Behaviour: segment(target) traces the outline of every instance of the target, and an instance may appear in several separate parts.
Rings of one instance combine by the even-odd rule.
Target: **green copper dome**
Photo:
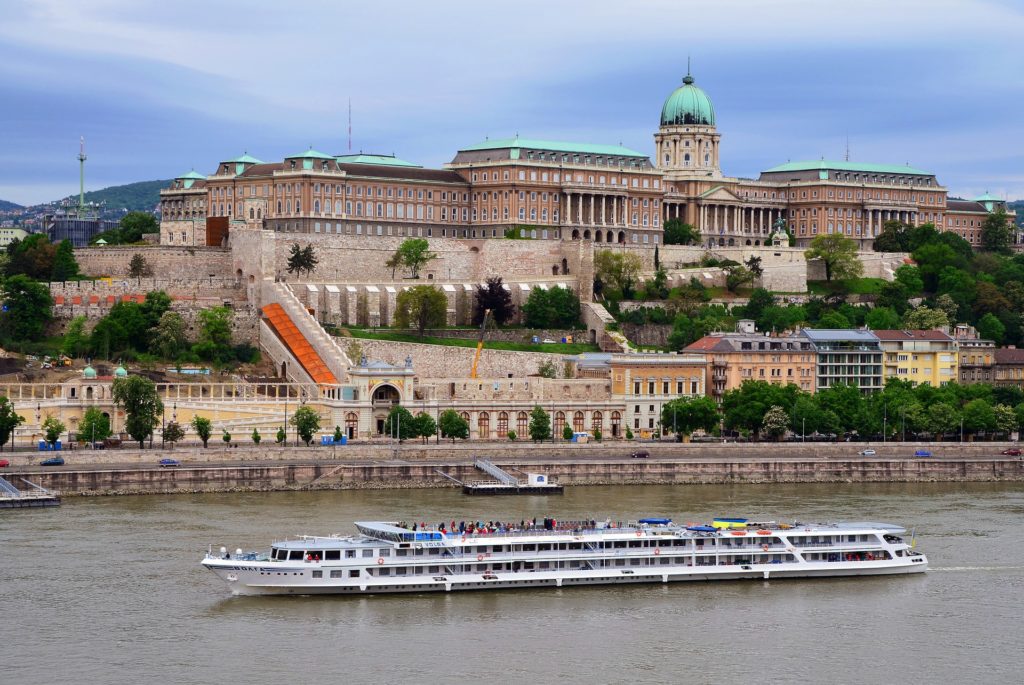
[[[122,366],[118,366],[114,373],[115,377],[120,378],[127,377],[128,373],[126,369]]]
[[[715,116],[713,106],[710,99],[702,89],[694,85],[694,78],[688,73],[683,80],[683,85],[677,88],[666,100],[661,113],[661,126],[686,125],[715,125]]]
[[[82,374],[84,379],[93,379],[97,378],[97,373],[91,365],[87,365],[83,370]]]

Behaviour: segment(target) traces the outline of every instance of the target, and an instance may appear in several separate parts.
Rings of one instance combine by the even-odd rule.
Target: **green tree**
[[[85,315],[74,317],[69,324],[61,344],[61,353],[72,358],[76,358],[85,354],[89,346],[89,337],[83,332],[87,317]]]
[[[538,442],[546,440],[551,438],[552,425],[550,416],[540,405],[536,405],[531,412],[528,428],[531,440]]]
[[[769,409],[775,405],[785,408],[791,407],[801,392],[798,387],[792,384],[780,386],[758,380],[744,380],[739,387],[726,392],[722,399],[722,410],[726,427],[737,430],[747,431],[757,436],[762,428],[763,418]]]
[[[924,421],[922,427],[937,438],[958,428],[961,415],[954,406],[947,402],[937,402],[926,408]],[[920,426],[916,415],[913,422],[916,428]],[[968,426],[966,421],[964,425],[966,430]]]
[[[299,407],[291,418],[290,423],[295,426],[300,439],[304,442],[306,446],[309,446],[315,433],[320,430],[320,416],[315,410],[308,406],[304,405]]]
[[[821,329],[847,329],[851,327],[850,321],[844,315],[837,311],[829,311],[822,316],[814,327]]]
[[[738,289],[747,285],[755,280],[755,274],[747,268],[743,266],[730,266],[725,269],[726,275],[726,287],[729,292],[736,293]]]
[[[994,428],[999,432],[1008,435],[1017,429],[1018,425],[1017,415],[1013,407],[1003,404],[997,404],[993,407],[994,419]]]
[[[624,299],[631,299],[639,275],[643,268],[643,262],[640,256],[633,252],[605,250],[597,250],[594,254],[594,270],[595,278],[619,291]]]
[[[981,245],[983,249],[991,252],[1008,253],[1014,241],[1012,223],[1008,221],[1007,214],[1001,209],[988,215],[982,223],[981,234]]]
[[[838,419],[838,425],[836,433],[852,430],[855,425],[856,417],[860,415],[864,400],[860,390],[855,386],[839,383],[819,391],[816,397],[820,407],[824,410],[830,411]]]
[[[421,412],[415,417],[414,421],[415,435],[422,438],[425,443],[429,442],[429,439],[437,434],[438,428],[437,423],[431,415],[425,412]]]
[[[428,285],[419,285],[403,291],[397,296],[395,317],[396,325],[403,328],[416,328],[419,336],[423,337],[427,328],[441,328],[447,323],[447,299],[443,292]]]
[[[416,420],[410,412],[400,405],[394,405],[390,410],[386,418],[384,426],[384,434],[393,438],[397,437],[400,443],[404,441],[418,436]]]
[[[395,281],[396,272],[398,268],[402,266],[401,256],[397,251],[385,261],[385,267],[391,269],[392,273],[391,279]]]
[[[789,428],[793,433],[803,436],[810,434],[839,434],[842,429],[838,418],[832,410],[822,408],[816,396],[805,394],[800,394],[789,412]]]
[[[230,432],[223,428],[222,435],[222,440],[225,444],[229,444],[232,439]]]
[[[117,378],[113,381],[112,392],[115,406],[122,407],[126,414],[125,428],[129,435],[139,443],[141,449],[145,439],[151,435],[161,416],[163,406],[153,381],[143,377],[134,375],[121,378]]]
[[[557,377],[558,367],[554,360],[549,359],[539,363],[538,368],[538,375],[544,378],[552,379]]]
[[[515,314],[515,310],[510,293],[503,284],[503,280],[500,276],[488,278],[485,283],[477,286],[475,297],[475,303],[472,324],[478,326],[482,324],[485,311],[490,310],[493,321],[500,326],[512,320]]]
[[[946,313],[941,310],[920,306],[905,313],[902,320],[903,328],[909,330],[927,330],[939,328],[950,325]]]
[[[963,427],[966,432],[973,434],[993,430],[997,427],[996,420],[996,416],[992,406],[984,400],[980,399],[976,399],[965,404],[962,410],[962,415]]]
[[[65,239],[58,244],[54,253],[52,271],[50,281],[66,281],[76,279],[79,275],[79,266],[74,256],[73,247],[70,241]]]
[[[187,344],[185,321],[178,312],[166,311],[160,318],[157,324],[150,332],[150,350],[156,352],[164,359],[175,359],[185,348]]]
[[[148,262],[141,253],[136,253],[130,258],[128,273],[128,277],[139,279],[152,276],[152,270]]]
[[[275,440],[276,444],[284,444],[287,438],[287,435],[283,427],[278,429],[277,433],[275,435]]]
[[[534,328],[556,328],[575,327],[579,325],[580,311],[580,302],[576,294],[570,289],[555,286],[547,290],[537,287],[533,288],[530,295],[522,308],[524,314],[527,327]]]
[[[229,307],[218,306],[204,309],[199,312],[199,319],[200,329],[197,342],[193,347],[193,351],[202,359],[209,361],[217,361],[226,362],[232,358],[231,337],[231,321],[232,313]]]
[[[451,438],[452,444],[457,439],[467,440],[469,436],[469,425],[467,421],[461,417],[459,413],[451,409],[443,411],[440,415],[437,422],[442,438]]]
[[[785,409],[777,405],[773,405],[765,414],[762,421],[761,432],[771,438],[776,440],[780,438],[785,434],[789,421],[789,417]]]
[[[0,451],[6,445],[17,426],[25,422],[25,418],[14,411],[14,406],[6,396],[0,396]]]
[[[419,270],[430,261],[436,259],[437,255],[429,250],[429,244],[426,239],[418,238],[411,238],[403,241],[392,258],[393,260],[396,255],[400,264],[409,270],[410,277],[415,279],[419,277]]]
[[[826,281],[850,279],[860,277],[864,267],[857,257],[858,248],[856,242],[838,233],[831,234],[820,234],[811,240],[809,249],[805,251],[805,258],[809,261],[815,259],[821,259],[825,267]]]
[[[1006,329],[1005,325],[993,313],[987,313],[978,320],[975,325],[978,333],[981,338],[995,341],[997,345],[1002,345],[1005,337]]]
[[[599,428],[595,428],[593,432],[593,440],[596,442],[601,442],[603,438],[602,432]]]
[[[95,442],[102,441],[109,437],[112,433],[109,417],[96,407],[89,407],[85,411],[77,429],[77,438],[79,442]]]
[[[892,330],[900,327],[900,317],[894,310],[888,307],[875,307],[865,316],[865,323],[868,328],[872,330]]]
[[[567,423],[563,425],[562,433],[562,437],[564,441],[569,442],[573,437],[574,433],[572,427]]]
[[[319,262],[319,258],[312,244],[308,244],[304,247],[300,247],[297,243],[293,243],[290,249],[286,265],[286,270],[290,273],[295,273],[300,277],[304,275],[309,275],[315,270]]]
[[[185,430],[181,425],[174,421],[173,421],[165,425],[162,433],[163,441],[171,444],[172,449],[177,442],[182,440],[185,436]]]
[[[258,446],[262,440],[262,436],[257,428],[254,428],[251,437],[253,443]]]
[[[660,421],[663,431],[674,431],[679,438],[686,438],[697,430],[711,431],[719,422],[719,413],[715,401],[707,397],[691,398],[681,397],[665,403],[661,408]]]
[[[921,277],[919,268],[915,266],[905,264],[898,267],[895,272],[895,280],[904,286],[908,295],[912,297],[921,293],[924,287],[924,283]]]
[[[24,240],[14,240],[6,247],[7,257],[5,272],[8,276],[23,275],[35,280],[46,281],[50,279],[53,273],[56,248],[49,240],[45,234],[38,233],[27,236]]]
[[[343,432],[339,425],[336,425],[332,438],[333,443],[340,443],[344,436]]]
[[[684,222],[680,219],[670,219],[664,222],[663,231],[663,238],[666,245],[697,245],[700,241],[700,236],[698,231],[691,225]]]
[[[16,275],[8,278],[0,284],[0,295],[2,295],[3,311],[0,315],[0,334],[4,339],[14,342],[30,342],[40,340],[44,335],[46,328],[52,317],[52,307],[53,301],[47,287],[23,275]]]
[[[45,437],[45,441],[52,446],[60,439],[60,435],[64,432],[66,428],[65,424],[56,417],[52,416],[48,416],[43,422],[41,427]]]
[[[114,241],[108,239],[108,243],[133,244],[141,241],[144,234],[159,233],[159,225],[156,219],[151,213],[138,211],[128,212],[120,221]]]
[[[191,425],[200,439],[205,449],[207,446],[212,433],[212,422],[206,417],[195,415],[191,421]]]
[[[515,431],[516,430],[509,430],[506,435],[509,441],[515,441],[518,437]]]

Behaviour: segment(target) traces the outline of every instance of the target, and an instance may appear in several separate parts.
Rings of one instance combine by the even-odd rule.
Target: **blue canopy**
[[[660,525],[666,525],[670,524],[673,520],[666,518],[644,518],[639,520],[639,523],[643,524]]]
[[[690,526],[685,529],[690,531],[705,532],[717,532],[717,529],[711,526],[701,525],[697,526]]]
[[[722,522],[735,523],[747,523],[749,519],[743,518],[731,518],[715,517],[714,521]]]

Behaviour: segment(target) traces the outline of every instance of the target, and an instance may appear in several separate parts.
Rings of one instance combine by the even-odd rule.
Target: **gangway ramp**
[[[509,485],[514,486],[519,484],[519,479],[510,474],[486,459],[477,459],[474,463],[475,467],[483,471],[505,485]]]

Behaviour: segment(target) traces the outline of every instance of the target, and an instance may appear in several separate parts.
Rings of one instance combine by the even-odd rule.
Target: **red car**
[[[7,467],[11,466],[10,465],[10,461],[7,459],[0,459],[0,468]]]
[[[1011,456],[1022,456],[1022,450],[1017,448],[1009,448],[1001,452],[1002,455]]]

